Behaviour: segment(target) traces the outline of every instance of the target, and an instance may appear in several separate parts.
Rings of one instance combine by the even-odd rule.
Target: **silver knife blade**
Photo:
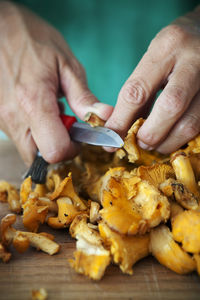
[[[124,144],[123,140],[121,138],[117,133],[110,129],[105,127],[92,127],[88,124],[86,123],[74,122],[69,131],[70,136],[73,141],[86,143],[88,144],[100,146],[109,147],[121,148]]]

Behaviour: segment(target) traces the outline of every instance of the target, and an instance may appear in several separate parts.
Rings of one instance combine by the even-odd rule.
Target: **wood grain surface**
[[[69,266],[68,259],[72,257],[73,252],[75,248],[75,242],[70,237],[66,230],[62,230],[56,231],[43,226],[40,231],[47,231],[52,233],[56,236],[56,240],[61,246],[61,251],[56,255],[52,256],[39,252],[34,249],[30,249],[22,255],[18,253],[12,248],[12,258],[9,263],[5,264],[0,261],[0,299],[15,299],[20,300],[27,299],[31,299],[31,291],[41,287],[46,288],[49,300],[70,299],[132,299],[136,300],[145,299],[177,299],[184,299],[188,300],[196,299],[200,299],[200,279],[195,273],[185,276],[178,275],[162,266],[153,258],[149,257],[141,261],[134,266],[134,275],[130,276],[122,274],[118,267],[113,265],[108,268],[102,280],[98,282],[93,281],[83,276],[77,274]],[[22,174],[26,169],[19,157],[13,145],[8,141],[0,141],[0,179],[4,179],[19,186]],[[7,204],[0,203],[0,219],[9,212]],[[16,227],[22,229],[21,216],[18,216]]]

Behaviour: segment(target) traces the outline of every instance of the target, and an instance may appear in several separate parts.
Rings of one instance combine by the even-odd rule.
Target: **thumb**
[[[59,108],[57,102],[57,98],[54,92],[49,89],[45,85],[36,91],[25,88],[19,88],[17,97],[19,101],[28,121],[30,127],[31,133],[36,145],[44,159],[50,163],[54,163],[58,162],[62,160],[71,158],[75,155],[77,151],[77,146],[70,139],[69,135],[60,118],[60,113]]]
[[[102,103],[92,94],[87,85],[85,73],[83,68],[76,60],[76,68],[72,68],[67,65],[60,68],[61,87],[67,100],[69,105],[72,110],[79,118],[83,120],[85,116],[89,111],[94,113],[104,120],[107,120],[110,116],[113,110],[113,107],[107,104]]]

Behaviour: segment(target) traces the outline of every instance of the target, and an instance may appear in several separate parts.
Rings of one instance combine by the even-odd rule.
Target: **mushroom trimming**
[[[200,136],[191,141],[185,148],[177,151],[169,156],[164,156],[154,151],[142,150],[137,144],[136,133],[145,120],[139,119],[130,129],[125,140],[124,148],[116,151],[116,153],[107,153],[97,147],[82,145],[82,151],[73,161],[57,165],[48,172],[46,184],[32,186],[31,178],[27,178],[21,185],[20,194],[20,203],[23,208],[24,225],[28,224],[27,228],[32,231],[37,231],[44,222],[57,229],[68,227],[70,233],[77,241],[74,256],[70,263],[76,272],[86,275],[95,280],[101,279],[112,260],[123,272],[129,274],[133,273],[133,267],[136,262],[151,253],[161,263],[172,270],[180,274],[185,274],[196,270],[200,273],[199,224],[200,224],[199,187],[197,183],[200,179],[200,153]],[[21,252],[25,251],[31,244],[37,248],[46,245],[42,250],[52,253],[49,249],[50,245],[58,251],[59,247],[49,234],[19,231],[12,227],[15,217],[11,215],[2,220],[7,222],[4,236],[1,240],[1,246],[2,256],[9,258],[9,244],[13,243],[17,250]],[[98,118],[90,114],[87,119],[95,126],[102,124]],[[195,230],[191,229],[194,222],[196,226]],[[40,244],[42,239],[44,244]]]
[[[57,243],[53,241],[48,237],[44,235],[39,233],[27,232],[17,230],[12,227],[16,220],[16,215],[12,214],[10,214],[6,216],[1,220],[1,237],[2,243],[4,246],[8,246],[11,244],[13,244],[17,251],[21,252],[22,253],[28,249],[29,245],[36,248],[37,250],[41,250],[51,255],[55,254],[59,251],[60,247]]]

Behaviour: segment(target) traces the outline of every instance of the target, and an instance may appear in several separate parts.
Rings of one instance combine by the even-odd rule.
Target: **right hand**
[[[18,150],[26,164],[30,165],[38,148],[44,159],[50,163],[55,163],[73,157],[76,152],[76,145],[71,141],[67,131],[61,121],[59,108],[57,100],[59,95],[64,95],[74,113],[82,120],[86,113],[90,111],[95,113],[100,117],[106,121],[114,109],[110,106],[99,102],[88,88],[85,73],[83,68],[74,56],[65,41],[57,31],[41,19],[23,7],[15,5],[11,3],[2,1],[0,4],[0,30],[1,34],[0,43],[0,129],[4,131],[14,142]]]

